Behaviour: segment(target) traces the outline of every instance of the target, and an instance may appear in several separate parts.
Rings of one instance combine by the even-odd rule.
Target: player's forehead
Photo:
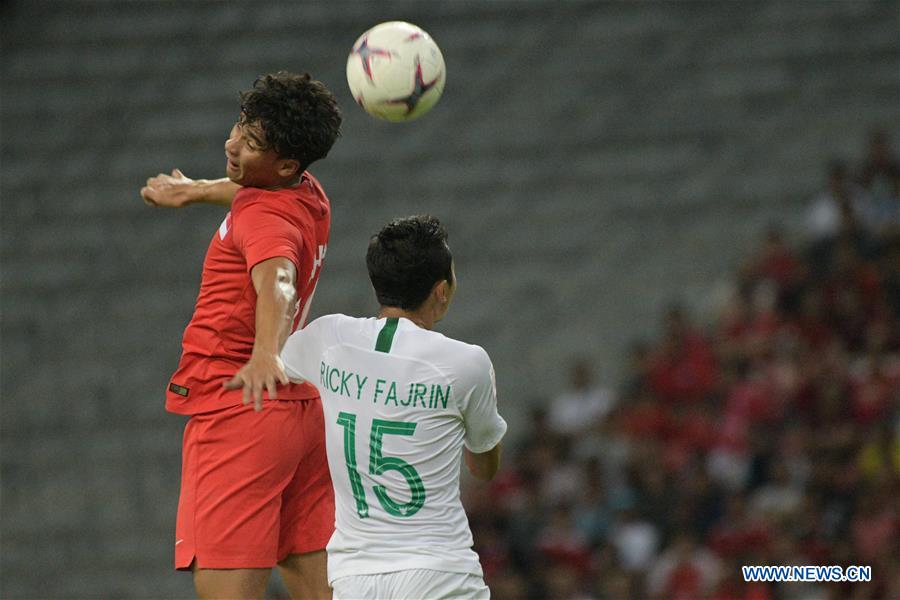
[[[254,141],[260,144],[264,144],[266,142],[265,131],[261,123],[258,119],[252,120],[248,118],[246,114],[242,112],[239,117],[237,125],[240,129],[242,134],[250,138]]]

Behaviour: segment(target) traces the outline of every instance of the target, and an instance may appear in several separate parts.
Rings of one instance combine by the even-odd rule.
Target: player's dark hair
[[[242,122],[259,126],[265,138],[266,149],[274,149],[279,158],[294,159],[299,162],[301,173],[313,162],[326,156],[340,134],[342,116],[334,95],[320,82],[311,78],[308,73],[298,74],[281,71],[256,78],[252,89],[240,94]]]
[[[452,256],[447,241],[447,232],[436,218],[429,215],[421,215],[393,220],[370,240],[366,259],[369,276],[379,303],[383,306],[399,307],[405,310],[415,310],[421,306],[437,282],[444,280],[452,283]]]

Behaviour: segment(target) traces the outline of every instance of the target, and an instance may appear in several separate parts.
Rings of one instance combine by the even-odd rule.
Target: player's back
[[[336,510],[336,531],[329,544],[329,579],[345,575],[375,573],[414,568],[481,574],[477,555],[471,550],[472,538],[460,499],[459,480],[463,444],[476,452],[484,452],[496,445],[506,428],[497,412],[491,364],[485,350],[421,328],[406,319],[352,318],[337,314],[318,319],[290,339],[283,354],[289,375],[310,380],[319,388],[323,403],[329,464],[335,488]],[[473,419],[489,420],[488,412],[496,416],[492,430],[485,435],[483,426],[472,427]]]

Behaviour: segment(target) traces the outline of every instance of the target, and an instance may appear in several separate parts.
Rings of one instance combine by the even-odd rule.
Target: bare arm
[[[214,204],[224,206],[230,206],[236,193],[240,189],[239,185],[234,183],[227,178],[211,180],[202,179],[194,180],[183,175],[178,169],[174,169],[170,175],[161,173],[154,177],[149,178],[140,193],[146,204],[153,206],[180,208],[189,204],[196,203]]]
[[[487,481],[491,480],[495,476],[499,469],[501,457],[501,444],[498,443],[493,449],[483,453],[474,453],[465,448],[464,452],[466,464],[469,471],[476,478]]]
[[[243,402],[248,405],[252,399],[256,411],[262,410],[262,392],[267,389],[270,399],[276,399],[276,384],[288,385],[289,381],[280,356],[280,352],[290,332],[296,305],[296,268],[288,258],[276,257],[257,264],[251,271],[251,278],[257,294],[255,317],[255,340],[250,360],[224,386],[228,389],[243,389]]]

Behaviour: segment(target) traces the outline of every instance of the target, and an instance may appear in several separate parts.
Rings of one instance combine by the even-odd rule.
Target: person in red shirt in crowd
[[[761,279],[774,281],[780,293],[798,284],[802,276],[803,265],[789,246],[785,241],[783,232],[778,226],[772,226],[766,231],[764,243],[755,261],[754,268],[755,275]]]
[[[654,357],[650,371],[650,384],[657,397],[663,401],[672,404],[701,400],[715,388],[718,375],[716,361],[710,344],[698,333],[692,330],[682,309],[678,306],[673,306],[666,312],[666,331],[662,346]]]
[[[714,525],[708,535],[706,543],[718,556],[727,559],[766,552],[770,547],[772,536],[769,524],[765,521],[750,515],[744,495],[738,493],[730,495],[726,502],[726,511],[718,523]]]
[[[634,399],[632,406],[625,407],[619,415],[617,423],[620,430],[636,439],[649,437],[659,441],[667,440],[675,430],[676,422],[671,408],[662,404],[652,393],[646,392]]]
[[[591,550],[590,541],[587,535],[577,527],[571,505],[563,504],[556,507],[552,512],[545,526],[539,533],[536,540],[536,548],[541,554],[544,559],[551,563],[560,562],[575,568],[582,575],[587,574],[591,566]]]
[[[869,150],[864,162],[861,167],[858,178],[861,184],[878,198],[895,198],[900,197],[900,161],[893,153],[887,133],[879,130],[871,133],[869,141]]]
[[[874,264],[870,261],[863,258],[853,244],[847,241],[842,241],[836,246],[831,271],[823,283],[823,296],[825,308],[830,323],[842,339],[846,340],[849,350],[856,352],[864,349],[866,329],[870,323],[885,320],[887,309],[881,285],[881,276]]]
[[[712,403],[702,403],[683,407],[675,416],[677,424],[674,428],[674,433],[672,443],[692,454],[708,451],[718,441],[719,431],[719,425],[716,419],[718,415]]]
[[[899,514],[895,505],[895,499],[892,494],[889,483],[883,483],[881,489],[875,487],[865,490],[869,493],[859,495],[855,514],[850,525],[851,534],[855,553],[864,564],[872,565],[880,556],[896,550]]]
[[[858,424],[865,427],[889,418],[892,405],[900,387],[900,368],[892,368],[886,355],[877,350],[871,350],[855,373],[851,373],[850,382],[850,389],[852,396],[850,412]]]
[[[698,544],[693,532],[680,530],[675,532],[666,550],[659,555],[647,578],[647,588],[651,597],[678,600],[691,600],[708,597],[713,590],[721,573],[720,560],[707,548]]]
[[[802,294],[799,304],[798,315],[790,325],[790,330],[813,351],[821,351],[833,340],[836,334],[827,321],[821,288],[811,287]]]
[[[257,78],[251,90],[241,93],[241,115],[225,143],[227,179],[192,181],[178,171],[150,179],[140,194],[149,205],[176,207],[197,201],[223,204],[232,207],[213,237],[205,256],[200,290],[193,316],[184,333],[182,358],[167,388],[166,410],[190,416],[184,432],[182,478],[175,537],[175,568],[192,571],[198,597],[263,597],[272,566],[279,565],[289,592],[296,598],[330,598],[324,549],[335,527],[333,491],[324,451],[324,426],[320,397],[312,384],[290,384],[278,354],[289,334],[305,322],[328,243],[331,206],[320,184],[306,169],[312,162],[325,157],[340,134],[341,114],[330,90],[309,76],[281,72]]]

